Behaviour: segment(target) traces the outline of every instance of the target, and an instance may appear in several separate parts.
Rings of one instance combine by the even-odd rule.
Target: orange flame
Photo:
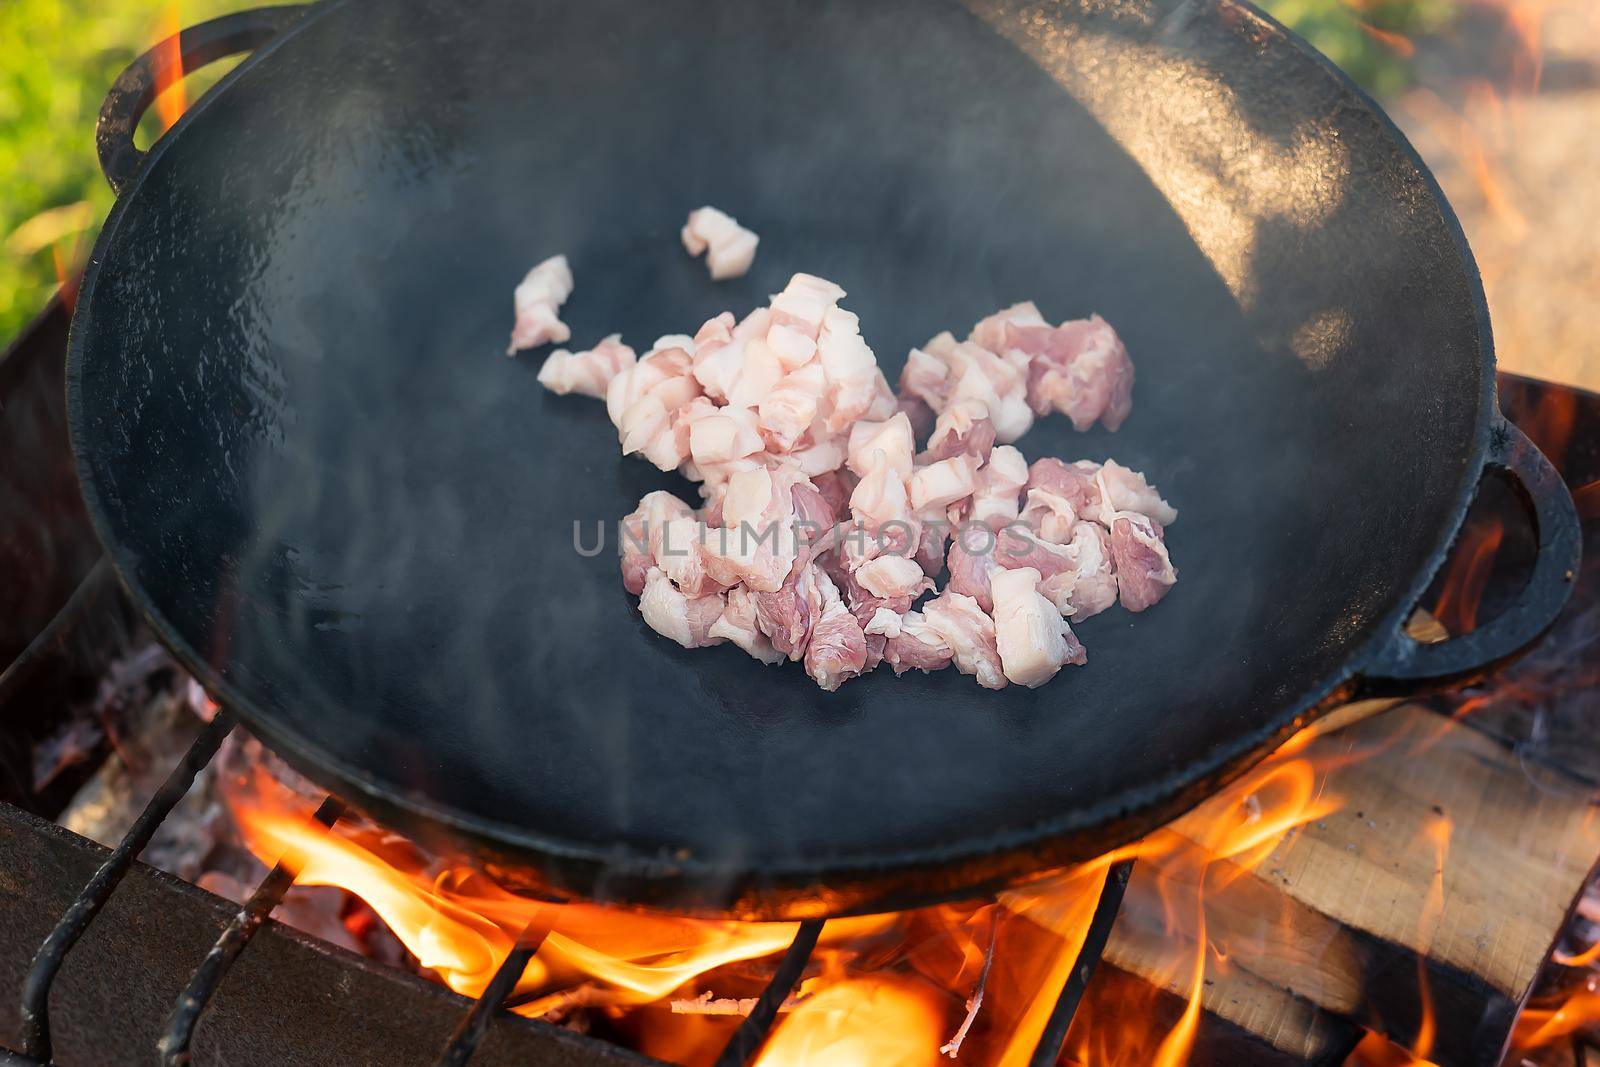
[[[1552,954],[1552,960],[1559,965],[1576,968],[1583,968],[1593,966],[1600,958],[1600,942],[1597,942],[1581,953],[1574,955],[1570,955],[1557,951]]]
[[[1407,37],[1398,33],[1383,30],[1367,22],[1361,21],[1357,24],[1365,34],[1402,58],[1409,59],[1415,56],[1417,46]]]
[[[756,1063],[758,1067],[810,1067],[824,1063],[832,1067],[931,1067],[938,1062],[937,1039],[930,1040],[929,1035],[937,1033],[945,1020],[941,994],[924,984],[883,974],[841,981],[806,1000],[778,1026]]]
[[[154,105],[163,131],[172,127],[187,109],[188,102],[183,83],[185,73],[181,51],[180,36],[182,22],[178,5],[172,2],[164,11],[158,26],[156,94]]]
[[[1554,998],[1554,1003],[1536,1004],[1526,1009],[1518,1019],[1513,1034],[1513,1049],[1530,1050],[1549,1046],[1600,1020],[1600,993],[1591,988],[1593,979],[1589,983],[1566,997]]]
[[[1418,944],[1426,946],[1430,943],[1444,909],[1444,871],[1452,825],[1447,817],[1440,815],[1432,819],[1425,828],[1424,833],[1434,847],[1436,859],[1435,873],[1423,911]],[[1412,1051],[1419,1060],[1425,1060],[1433,1053],[1436,1037],[1437,1025],[1428,973],[1426,957],[1418,955],[1418,983],[1421,1006],[1421,1015]]]
[[[828,922],[810,969],[759,1061],[765,1067],[801,1062],[856,1063],[916,1065],[936,1062],[941,1044],[961,1020],[960,1004],[983,1005],[962,1027],[962,1059],[1011,1067],[1027,1063],[1082,946],[1101,887],[1112,864],[1132,856],[1150,864],[1177,944],[1186,944],[1192,969],[1186,1011],[1151,1059],[1100,1058],[1084,1062],[1179,1066],[1186,1061],[1200,1020],[1208,954],[1223,958],[1206,940],[1205,893],[1225,893],[1234,880],[1266,859],[1289,830],[1334,811],[1299,736],[1241,781],[1168,830],[1082,866],[1002,895],[998,905],[945,907]],[[553,915],[550,934],[516,986],[517,1011],[537,1018],[586,1009],[635,1010],[640,1050],[692,1064],[708,1062],[763,984],[760,979],[794,936],[797,924],[694,920],[575,904],[556,905],[515,896],[467,868],[436,868],[409,844],[359,823],[327,831],[306,819],[307,803],[261,771],[227,798],[246,844],[264,862],[295,855],[299,885],[338,885],[364,901],[423,967],[460,994],[478,996],[532,918]],[[991,981],[986,998],[973,995],[980,974]],[[991,952],[1004,961],[990,977],[984,958]]]
[[[58,293],[68,315],[74,311],[86,255],[82,231],[51,244],[52,263],[58,284]]]

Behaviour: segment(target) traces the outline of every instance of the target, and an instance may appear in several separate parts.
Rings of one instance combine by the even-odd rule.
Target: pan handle
[[[164,87],[174,78],[225,57],[258,48],[305,13],[307,4],[248,9],[203,22],[159,43],[133,61],[114,82],[100,110],[96,133],[96,144],[102,170],[114,193],[120,196],[142,166],[146,153],[134,146],[134,133],[140,119],[158,95],[157,86]]]
[[[1539,552],[1526,588],[1505,611],[1465,635],[1430,644],[1419,643],[1405,633],[1401,622],[1363,673],[1368,686],[1379,691],[1413,691],[1423,686],[1460,684],[1472,680],[1516,655],[1549,628],[1570,597],[1582,555],[1582,531],[1574,500],[1554,466],[1517,426],[1503,419],[1495,428],[1485,469],[1496,468],[1508,471],[1534,524]]]

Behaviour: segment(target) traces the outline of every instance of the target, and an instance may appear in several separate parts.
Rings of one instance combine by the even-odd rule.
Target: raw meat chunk
[[[991,585],[995,604],[993,615],[996,644],[1006,678],[1013,683],[1035,688],[1049,680],[1066,663],[1083,664],[1086,660],[1083,648],[1053,604],[1037,591],[1040,574],[1029,567],[995,573]]]
[[[515,321],[506,355],[513,355],[518,351],[539,346],[550,342],[563,343],[570,339],[570,329],[558,319],[558,311],[572,293],[574,281],[565,255],[555,255],[541,262],[531,269],[514,291]]]
[[[1116,519],[1111,532],[1111,549],[1115,564],[1121,605],[1129,611],[1140,612],[1160,601],[1176,582],[1177,572],[1171,563],[1164,539],[1162,528],[1143,516],[1130,515]]]
[[[689,597],[679,591],[659,568],[652,568],[647,575],[640,602],[640,611],[646,622],[653,629],[686,648],[695,648],[720,643],[720,638],[711,635],[710,630],[722,616],[726,598],[720,593],[697,597]]]
[[[888,637],[883,652],[884,661],[889,663],[897,675],[909,669],[917,669],[927,672],[942,669],[950,664],[953,656],[952,649],[928,622],[922,613],[910,611],[900,617],[899,632]]]
[[[707,253],[706,259],[711,278],[721,280],[741,276],[748,272],[753,262],[759,239],[755,233],[739,225],[734,218],[710,205],[691,211],[681,233],[682,244],[691,256]]]
[[[997,648],[993,620],[983,612],[972,598],[948,591],[925,605],[923,613],[928,625],[949,647],[958,672],[974,676],[980,686],[991,689],[1002,689],[1006,683]]]
[[[603,400],[609,384],[616,375],[636,363],[636,356],[632,348],[622,343],[619,334],[612,334],[601,341],[594,349],[575,353],[562,349],[552,352],[541,368],[537,379],[548,390],[559,395],[575,393]]]

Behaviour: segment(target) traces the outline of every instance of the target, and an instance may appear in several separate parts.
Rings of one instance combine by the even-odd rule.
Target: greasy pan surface
[[[527,864],[521,878],[558,891],[672,907],[791,913],[820,884],[822,909],[868,908],[1008,877],[1115,845],[1193,802],[1347,682],[1431,574],[1473,491],[1493,413],[1489,337],[1474,269],[1450,213],[1389,124],[1310,53],[1246,9],[1215,3],[1052,4],[1048,20],[998,3],[747,4],[734,2],[348,3],[318,9],[255,57],[163,142],[103,233],[76,317],[68,388],[85,492],[120,570],[169,641],[252,728],[319,781],[411,831],[452,830],[488,862]],[[687,652],[648,631],[619,581],[614,525],[598,558],[575,552],[651,489],[688,486],[618,452],[601,403],[546,395],[534,381],[543,352],[505,360],[511,288],[534,260],[568,254],[578,283],[563,316],[583,347],[616,330],[641,350],[659,333],[688,332],[725,307],[742,314],[800,269],[838,280],[892,380],[910,346],[1022,298],[1056,319],[1099,311],[1121,330],[1138,368],[1134,415],[1116,436],[1045,419],[1019,444],[1028,456],[1114,457],[1148,473],[1182,512],[1168,539],[1182,579],[1165,602],[1138,618],[1116,608],[1078,628],[1090,660],[1039,690],[985,691],[953,671],[896,678],[886,668],[827,695],[794,666],[764,668],[731,646]],[[675,238],[686,210],[707,202],[728,210],[763,236],[751,276],[713,285]]]

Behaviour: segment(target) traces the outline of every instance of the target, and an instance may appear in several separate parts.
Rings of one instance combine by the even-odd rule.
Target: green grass
[[[43,305],[57,285],[56,260],[71,264],[84,257],[113,199],[98,169],[93,144],[94,121],[106,89],[127,63],[159,37],[174,13],[186,25],[251,5],[245,0],[184,0],[175,6],[173,0],[0,0],[0,165],[0,344],[14,335]],[[1341,0],[1264,0],[1265,7],[1304,35],[1369,88],[1381,94],[1403,88],[1410,73],[1404,59],[1361,28],[1351,7]],[[1381,30],[1409,35],[1436,26],[1447,16],[1454,0],[1363,0],[1365,20]],[[191,78],[186,86],[191,98],[221,73],[221,63]],[[149,121],[142,129],[141,145],[150,138]]]
[[[56,287],[55,257],[67,262],[85,254],[113,199],[99,170],[93,143],[94,123],[105,92],[122,69],[159,36],[172,0],[0,0],[0,146],[0,344],[9,339],[39,310]],[[239,0],[185,0],[177,14],[188,24],[249,5]]]
[[[1406,39],[1443,28],[1458,8],[1455,0],[1334,0],[1256,0],[1265,9],[1308,40],[1376,96],[1388,96],[1409,86],[1412,72],[1403,43],[1384,42],[1383,35],[1398,35]]]

